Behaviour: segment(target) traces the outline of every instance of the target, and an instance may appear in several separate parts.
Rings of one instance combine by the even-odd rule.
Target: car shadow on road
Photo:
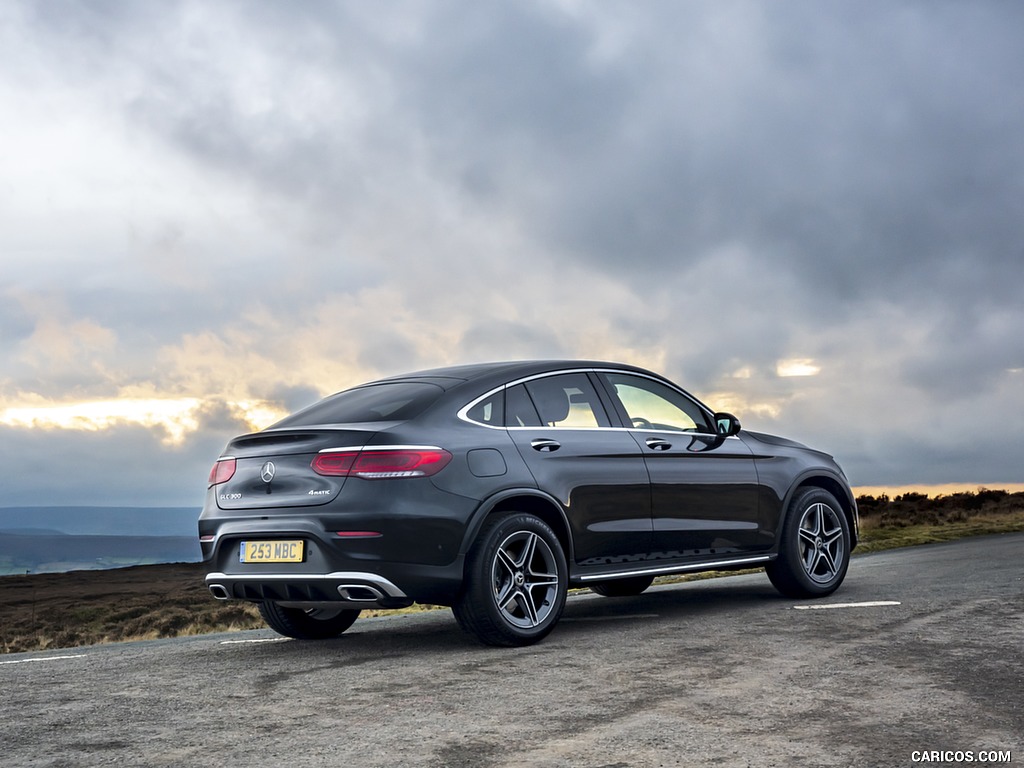
[[[563,640],[613,630],[621,622],[649,622],[651,626],[693,622],[724,611],[731,615],[762,607],[769,603],[793,603],[777,593],[766,580],[762,584],[752,580],[716,579],[657,586],[638,596],[609,598],[602,597],[585,590],[571,594],[562,617],[552,636]],[[416,653],[451,650],[493,652],[500,650],[481,645],[461,630],[449,609],[410,614],[401,614],[360,620],[344,635],[332,640],[270,643],[260,649],[275,656],[305,653],[310,650],[344,649],[344,665],[353,665]]]
[[[561,621],[570,623],[630,617],[656,616],[662,619],[691,619],[722,610],[737,611],[771,602],[794,602],[781,596],[767,581],[761,584],[746,579],[741,583],[730,583],[726,578],[657,586],[640,595],[631,597],[603,597],[583,592],[569,601]]]

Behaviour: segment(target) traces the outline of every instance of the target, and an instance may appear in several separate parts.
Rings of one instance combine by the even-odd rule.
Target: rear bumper
[[[313,604],[346,603],[356,607],[402,608],[417,603],[452,605],[461,587],[464,568],[464,556],[459,555],[450,563],[440,566],[411,563],[355,561],[350,563],[326,563],[320,558],[321,569],[309,562],[290,567],[285,565],[272,568],[247,566],[223,559],[221,568],[215,558],[206,563],[211,570],[204,579],[208,588],[218,600],[271,601],[309,607]]]
[[[265,573],[261,574],[229,574],[217,572],[207,574],[205,581],[213,596],[220,600],[238,599],[253,601],[271,600],[276,602],[299,603],[347,603],[385,608],[399,608],[411,605],[415,601],[388,579],[373,573],[344,571],[324,574]]]
[[[222,600],[272,601],[310,607],[314,604],[349,604],[362,607],[401,608],[416,602],[451,606],[461,586],[465,556],[458,551],[465,536],[466,522],[477,502],[438,491],[427,483],[404,479],[393,486],[362,481],[346,483],[344,504],[340,500],[318,507],[287,507],[270,509],[222,510],[211,495],[198,523],[207,575],[205,582],[213,595]],[[304,542],[301,562],[255,563],[240,561],[240,544],[257,541],[298,540]]]

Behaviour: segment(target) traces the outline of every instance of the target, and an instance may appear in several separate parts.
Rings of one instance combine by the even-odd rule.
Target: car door
[[[645,458],[651,484],[653,551],[661,556],[704,558],[771,546],[772,532],[760,530],[758,515],[759,483],[752,454],[740,438],[719,436],[711,414],[686,394],[655,379],[630,373],[607,372],[599,375]]]
[[[582,565],[610,564],[643,557],[651,546],[651,516],[649,479],[642,452],[627,431],[611,428],[611,422],[592,382],[585,372],[572,372],[534,378],[507,389],[505,403],[506,427],[540,488],[558,499],[566,514],[572,535],[575,560]]]

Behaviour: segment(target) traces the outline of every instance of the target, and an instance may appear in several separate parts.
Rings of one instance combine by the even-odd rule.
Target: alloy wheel
[[[531,629],[543,623],[558,602],[557,598],[559,585],[558,562],[551,548],[539,535],[531,531],[519,531],[508,536],[499,546],[492,561],[491,578],[494,600],[504,620],[513,626],[524,629]]]
[[[837,511],[825,503],[818,502],[811,505],[805,510],[799,525],[799,551],[804,570],[810,579],[819,584],[826,584],[835,578],[844,560],[845,552],[845,542],[842,525]]]

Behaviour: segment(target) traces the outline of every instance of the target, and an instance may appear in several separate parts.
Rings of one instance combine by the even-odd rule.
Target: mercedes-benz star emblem
[[[275,464],[271,461],[267,461],[262,467],[260,477],[264,482],[269,484],[274,478],[276,471]]]

